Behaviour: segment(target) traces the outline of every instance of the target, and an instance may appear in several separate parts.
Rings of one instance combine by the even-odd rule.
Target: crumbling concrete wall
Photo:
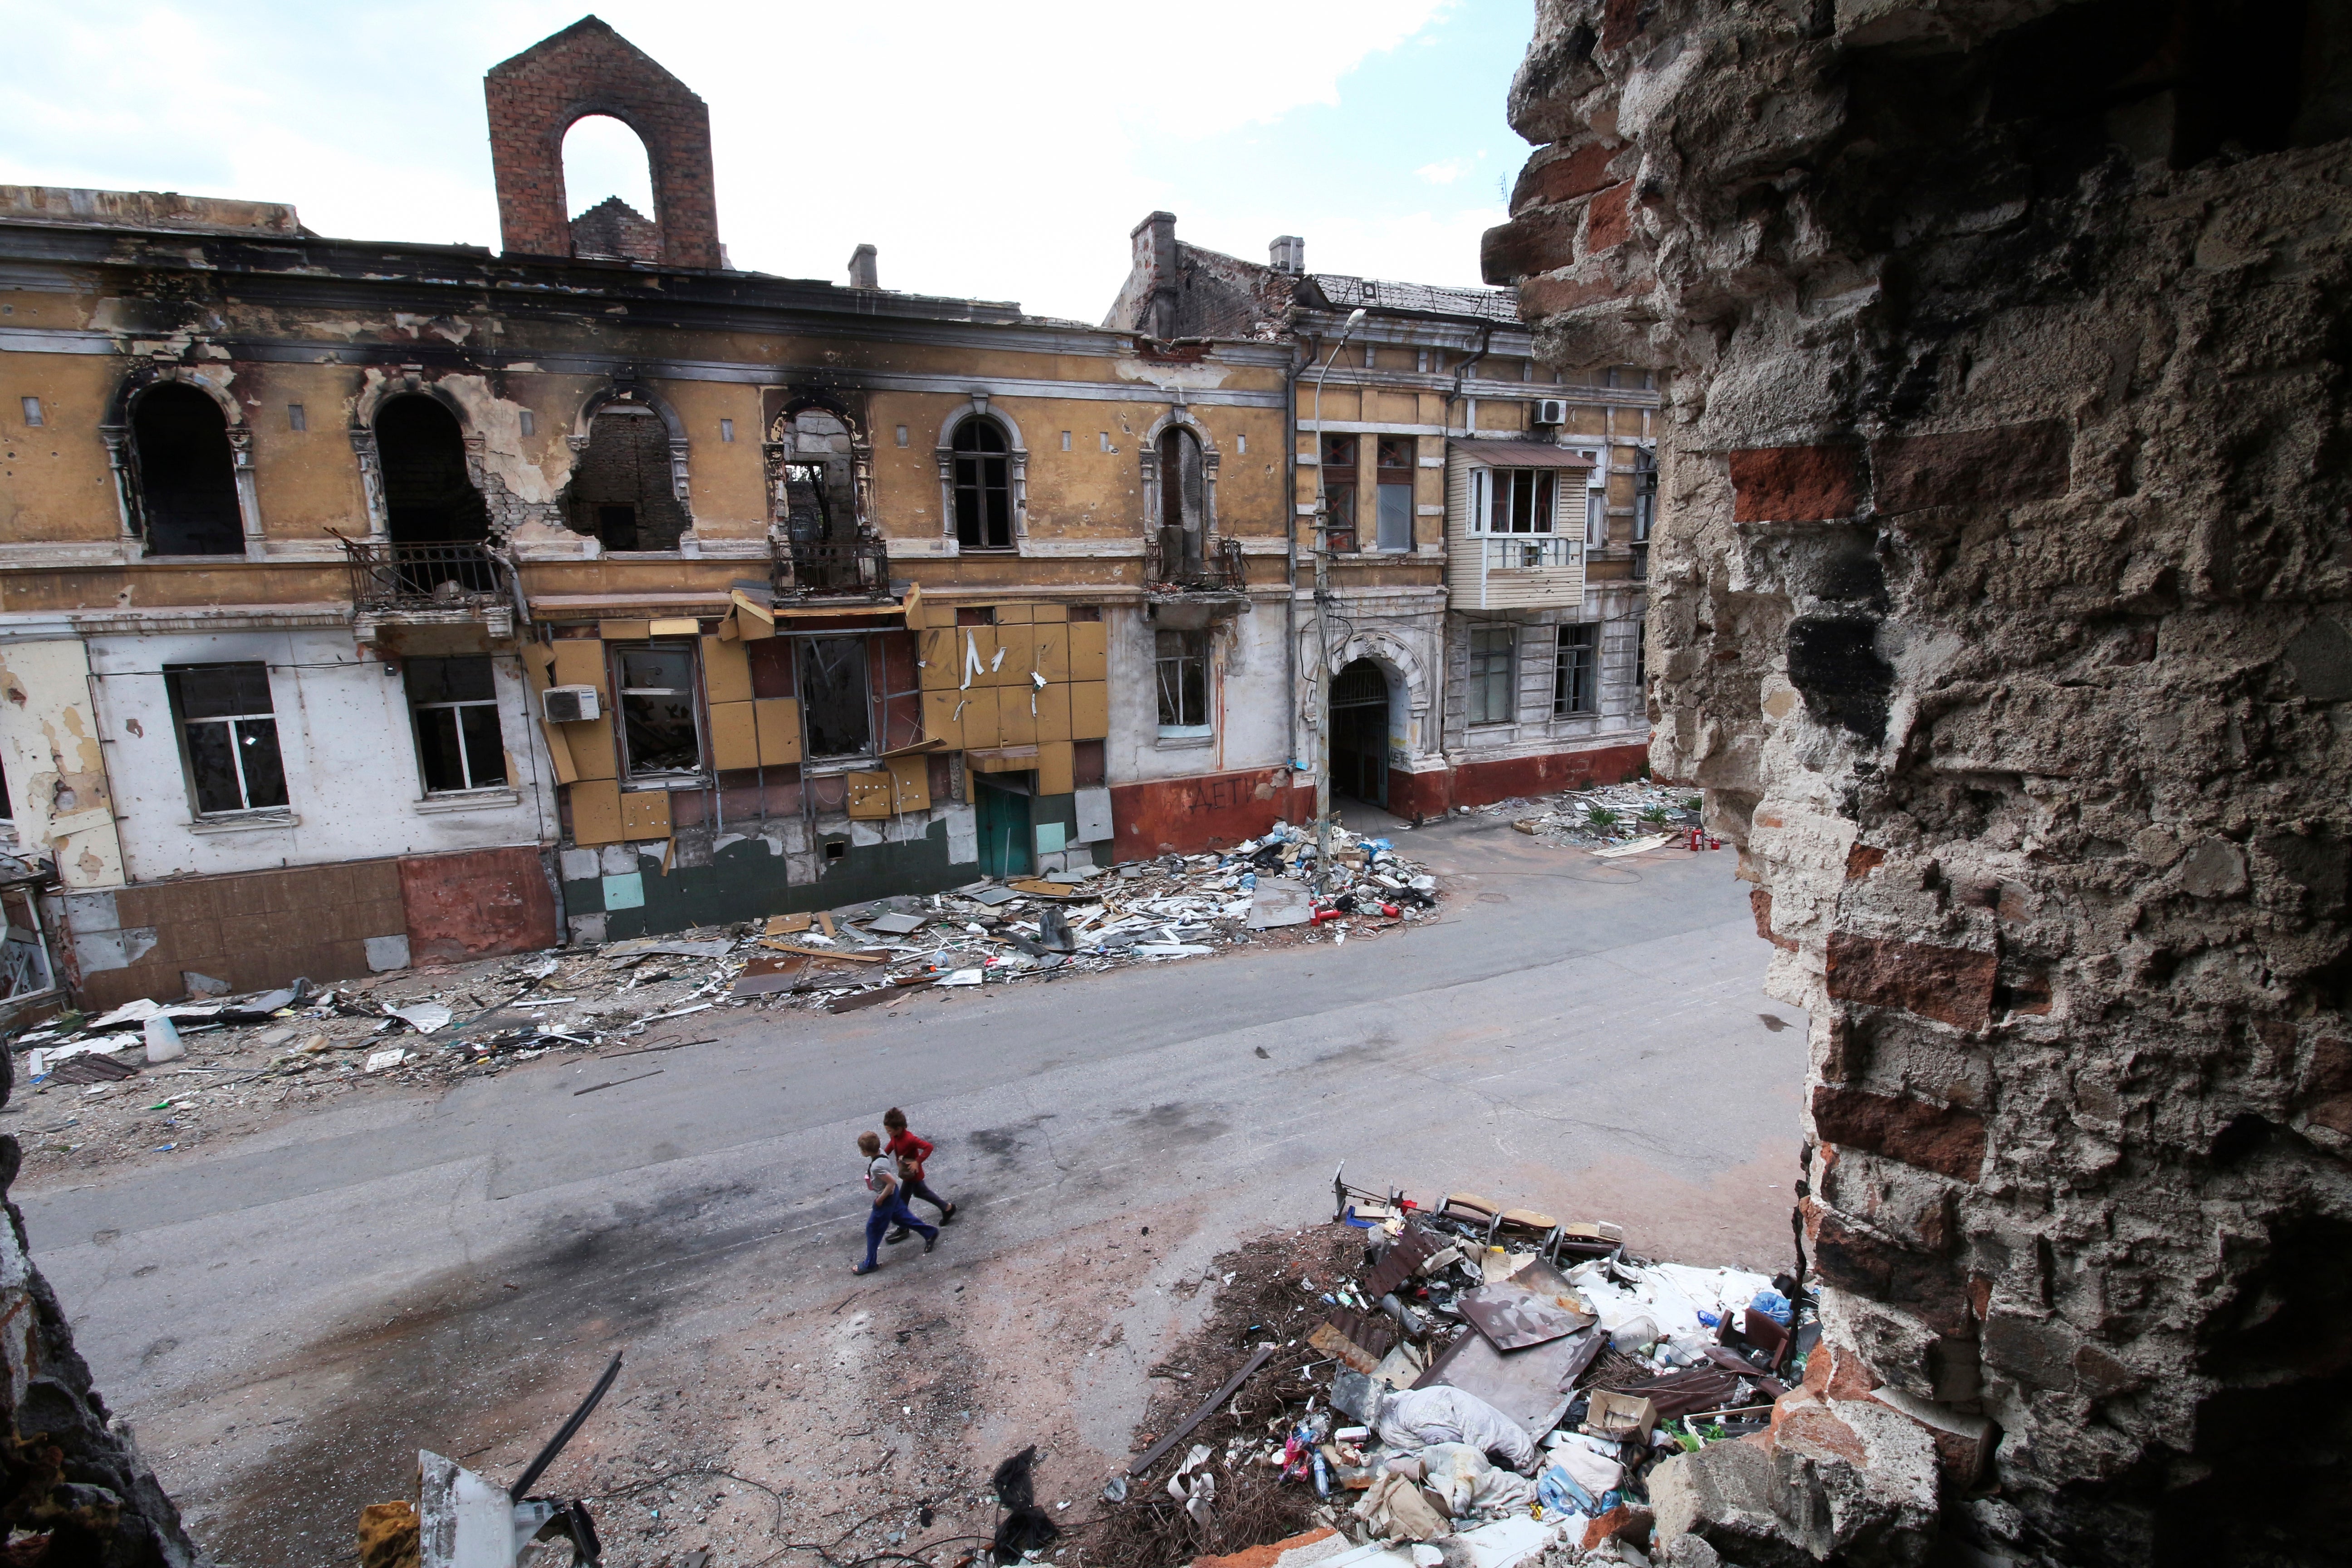
[[[1797,1547],[1888,1561],[1925,1552],[1902,1477],[1870,1490],[1884,1408],[1904,1405],[1935,1435],[1946,1527],[2017,1561],[2336,1561],[2352,1508],[2352,1051],[2345,1026],[2352,653],[2346,360],[2352,337],[2346,6],[2143,0],[1543,1],[1511,119],[1538,149],[1487,253],[1491,281],[1517,281],[1549,363],[1640,363],[1671,374],[1648,643],[1656,773],[1706,784],[1713,825],[1740,846],[1777,994],[1812,1014],[1802,1235],[1829,1331],[1823,1366],[1776,1427],[1779,1458],[1814,1479],[1698,1463],[1676,1484],[1678,1517],[1745,1563]]]

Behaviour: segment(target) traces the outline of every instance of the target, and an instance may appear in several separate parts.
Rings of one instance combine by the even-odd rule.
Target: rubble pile
[[[1817,1305],[1794,1279],[1636,1258],[1613,1224],[1570,1223],[1462,1192],[1432,1205],[1340,1182],[1335,1222],[1362,1235],[1343,1274],[1296,1278],[1297,1302],[1285,1312],[1260,1308],[1236,1351],[1241,1371],[1200,1414],[1249,1403],[1255,1419],[1203,1443],[1181,1422],[1105,1492],[1116,1503],[1134,1491],[1142,1508],[1206,1528],[1223,1498],[1246,1497],[1263,1475],[1312,1492],[1325,1542],[1298,1558],[1358,1568],[1400,1568],[1455,1556],[1454,1537],[1477,1563],[1499,1566],[1548,1552],[1555,1562],[1635,1555],[1651,1542],[1651,1476],[1666,1459],[1766,1429],[1774,1402],[1800,1379],[1819,1331]],[[1234,1397],[1277,1353],[1263,1384]]]
[[[1487,814],[1507,816],[1516,829],[1557,844],[1590,847],[1619,847],[1651,837],[1669,841],[1685,837],[1700,823],[1700,799],[1686,790],[1672,790],[1637,782],[1562,793],[1536,801],[1512,799],[1482,809]]]
[[[366,1082],[427,1085],[530,1061],[553,1051],[617,1056],[692,1043],[692,1025],[644,1039],[655,1026],[724,1007],[800,1007],[840,1012],[901,1000],[921,988],[991,985],[1203,956],[1241,942],[1348,941],[1426,919],[1436,910],[1437,879],[1381,840],[1334,827],[1325,898],[1311,896],[1316,853],[1311,833],[1280,825],[1231,850],[975,883],[945,894],[898,896],[845,909],[477,962],[236,996],[205,995],[169,1004],[142,998],[95,1017],[69,1012],[9,1037],[29,1155],[171,1153],[203,1141],[208,1113],[321,1097]]]

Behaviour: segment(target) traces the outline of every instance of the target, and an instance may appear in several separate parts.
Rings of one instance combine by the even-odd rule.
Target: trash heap
[[[1688,790],[1673,790],[1638,782],[1566,792],[1535,800],[1514,798],[1481,809],[1485,814],[1507,816],[1516,829],[1554,844],[1595,848],[1619,847],[1654,837],[1665,844],[1683,845],[1701,822],[1699,797]]]
[[[1542,1552],[1638,1561],[1654,1523],[1647,1482],[1665,1458],[1763,1430],[1820,1334],[1816,1304],[1794,1279],[1640,1258],[1627,1249],[1620,1228],[1605,1222],[1571,1222],[1459,1192],[1433,1205],[1347,1185],[1342,1169],[1335,1222],[1363,1232],[1361,1266],[1344,1277],[1297,1281],[1320,1312],[1297,1345],[1319,1357],[1286,1372],[1280,1405],[1259,1439],[1229,1439],[1223,1452],[1181,1440],[1269,1360],[1278,1342],[1254,1346],[1239,1374],[1105,1492],[1114,1502],[1171,1455],[1181,1458],[1163,1488],[1186,1512],[1215,1509],[1221,1470],[1230,1497],[1241,1474],[1271,1471],[1321,1500],[1318,1517],[1347,1537],[1313,1554],[1325,1568],[1413,1568],[1436,1542],[1458,1536],[1479,1568],[1499,1568]]]

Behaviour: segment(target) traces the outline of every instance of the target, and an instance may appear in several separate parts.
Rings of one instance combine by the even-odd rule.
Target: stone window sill
[[[420,814],[434,815],[509,808],[521,803],[519,793],[512,789],[493,789],[428,795],[415,803],[413,809]]]
[[[210,836],[289,828],[299,825],[299,816],[289,811],[267,811],[240,815],[194,818],[185,825],[190,832],[201,836]]]
[[[1194,749],[1211,747],[1214,742],[1213,731],[1207,729],[1161,729],[1156,739],[1156,748],[1161,750]]]

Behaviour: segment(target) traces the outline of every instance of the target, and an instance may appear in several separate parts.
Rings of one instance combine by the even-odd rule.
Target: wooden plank
[[[1205,1419],[1223,1405],[1270,1357],[1276,1346],[1269,1343],[1260,1345],[1251,1358],[1216,1392],[1130,1465],[1127,1473],[1132,1478],[1142,1476]]]
[[[877,963],[887,962],[893,954],[867,954],[789,942],[762,937],[758,943],[761,947],[817,959],[832,959],[858,963]]]
[[[833,918],[828,911],[818,911],[815,917],[822,933],[831,939],[838,934]]]

